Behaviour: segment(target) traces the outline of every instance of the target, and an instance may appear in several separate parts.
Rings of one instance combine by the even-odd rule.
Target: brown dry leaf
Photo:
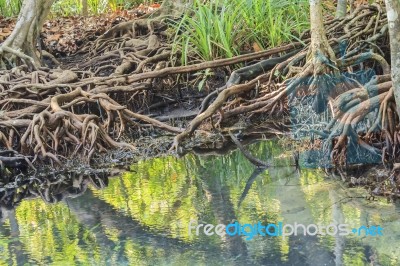
[[[336,8],[336,3],[337,5],[336,1],[324,1],[323,4],[325,8],[331,12],[335,12]]]
[[[259,52],[263,50],[261,48],[255,41],[252,46],[254,51],[255,52]]]
[[[53,34],[55,35],[51,35],[46,37],[46,41],[50,42],[53,41],[58,41],[60,39],[61,35],[62,34]]]
[[[5,33],[3,34],[11,33],[11,30],[7,28],[0,28],[0,33]]]
[[[369,3],[369,1],[367,0],[354,0],[353,5],[355,7],[357,7],[363,5],[368,5]]]
[[[158,3],[150,6],[146,6],[142,4],[138,8],[130,10],[117,10],[117,11],[90,17],[73,16],[48,20],[44,23],[41,35],[46,49],[53,53],[67,55],[75,52],[80,48],[79,45],[86,44],[88,40],[92,40],[97,36],[102,34],[109,29],[119,23],[131,20],[152,10],[159,7]],[[0,18],[0,42],[1,42],[10,35],[15,25],[15,20]]]
[[[1,29],[0,27],[0,42],[3,42],[11,33],[11,31],[9,29],[5,28]]]

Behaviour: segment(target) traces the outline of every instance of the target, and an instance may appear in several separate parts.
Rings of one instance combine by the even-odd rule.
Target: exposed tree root
[[[50,175],[43,173],[37,173],[36,175],[23,178],[18,178],[0,189],[0,219],[7,219],[7,210],[10,210],[14,208],[24,199],[29,199],[40,198],[49,203],[56,203],[64,199],[77,197],[83,194],[87,189],[89,185],[97,189],[104,189],[108,184],[108,177],[112,174],[109,170],[101,169],[96,170],[92,169],[84,169],[84,171],[70,172],[65,171],[61,172],[55,172]]]
[[[145,93],[151,88],[152,84],[146,81],[156,78],[161,78],[173,74],[189,73],[208,68],[225,66],[259,58],[295,47],[295,44],[269,51],[245,55],[230,59],[220,60],[182,67],[171,67],[143,73],[145,64],[155,65],[167,58],[156,55],[149,57],[142,62],[137,64],[136,69],[129,75],[114,74],[110,77],[98,77],[85,70],[51,70],[44,68],[29,73],[24,66],[3,72],[0,81],[0,100],[2,112],[0,122],[0,140],[8,149],[20,151],[25,154],[34,156],[34,161],[38,158],[45,159],[61,164],[60,156],[68,158],[78,154],[89,160],[95,151],[101,151],[111,148],[135,148],[130,144],[118,141],[126,130],[126,125],[132,125],[140,130],[139,121],[173,133],[179,133],[183,130],[134,111],[128,101],[125,105],[117,103],[124,99],[123,94],[132,98]],[[84,65],[89,67],[100,61],[108,61],[108,56],[100,56],[98,60],[94,59]]]
[[[14,29],[10,36],[0,45],[0,70],[17,66],[20,59],[34,71],[40,64],[40,59],[36,51],[37,38],[40,30],[49,12],[53,1],[49,0],[39,0],[35,1],[26,1],[22,4],[20,14]]]
[[[278,60],[273,64],[274,59],[263,61],[255,65],[239,69],[232,74],[227,84],[211,93],[204,100],[198,116],[193,119],[186,130],[176,137],[172,148],[178,148],[184,139],[190,136],[206,119],[215,116],[217,112],[220,114],[219,123],[223,121],[245,113],[256,114],[283,114],[286,109],[285,102],[286,96],[295,97],[307,97],[307,95],[314,95],[313,108],[315,112],[320,113],[324,112],[329,103],[333,114],[333,100],[343,92],[360,87],[360,83],[341,73],[346,72],[352,73],[353,69],[359,69],[377,62],[377,71],[387,75],[390,71],[390,67],[385,58],[373,51],[381,52],[375,43],[380,42],[387,33],[386,18],[379,6],[361,6],[352,14],[342,19],[336,19],[325,23],[330,39],[326,38],[324,33],[320,28],[313,29],[314,40],[306,39],[302,40],[306,43],[306,49],[296,53],[289,53],[282,62]],[[245,99],[226,103],[232,95],[239,94],[244,95],[248,92],[258,88],[261,82],[265,82],[262,90],[255,99]],[[337,30],[344,26],[345,35],[336,36]],[[283,75],[286,80],[283,84],[276,83]],[[257,73],[257,66],[268,67]],[[215,95],[218,95],[213,104],[208,104]],[[360,26],[360,22],[364,29],[355,33]],[[356,42],[358,47],[350,49]],[[237,84],[246,80],[250,80],[244,84]],[[367,20],[367,27],[362,23]],[[313,23],[320,26],[322,23]],[[269,76],[268,80],[265,71]]]
[[[229,134],[232,140],[238,147],[242,152],[245,157],[253,164],[257,167],[264,168],[268,167],[271,165],[259,159],[250,154],[251,153],[244,148],[244,147],[236,137],[230,130],[229,133]]]
[[[242,116],[247,118],[286,115],[291,100],[313,97],[313,109],[318,113],[324,113],[329,101],[332,121],[320,134],[327,137],[327,142],[335,142],[331,156],[337,159],[345,154],[346,139],[356,136],[355,140],[363,147],[374,152],[384,149],[384,153],[397,154],[387,145],[400,143],[396,123],[398,119],[393,108],[393,96],[389,75],[390,67],[386,60],[387,19],[378,6],[362,6],[345,18],[326,21],[325,26],[328,38],[320,36],[319,41],[311,40],[306,32],[299,42],[260,52],[186,66],[170,66],[171,48],[165,41],[163,15],[156,15],[150,20],[146,19],[119,24],[92,43],[87,44],[71,61],[61,63],[63,70],[40,67],[31,72],[26,65],[7,71],[0,71],[0,141],[5,149],[32,156],[33,160],[44,159],[61,164],[64,158],[80,155],[88,161],[95,152],[118,148],[135,149],[127,138],[150,127],[176,134],[172,148],[184,148],[182,143],[207,121],[211,122],[212,127],[233,124]],[[259,62],[234,71],[225,85],[215,89],[204,98],[201,107],[194,95],[182,95],[182,89],[196,86],[196,79],[188,74],[211,68],[220,70],[225,67],[259,59]],[[174,104],[191,105],[191,113],[197,106],[201,110],[190,123],[172,121],[171,116],[151,112],[153,106],[169,106]],[[360,138],[353,128],[376,108],[378,115],[365,135]],[[363,86],[353,77],[358,71],[374,70],[379,76]],[[368,142],[375,137],[378,129],[382,129],[382,136],[387,139],[385,147],[376,147]],[[184,85],[180,84],[170,76],[183,74],[187,79]],[[81,53],[89,53],[90,60],[84,60]],[[170,117],[163,123],[157,117]],[[177,95],[166,95],[166,90],[177,93]],[[21,55],[28,65],[30,59]]]
[[[382,159],[385,163],[386,153],[392,151],[392,147],[396,148],[399,143],[397,140],[397,121],[398,119],[395,114],[393,90],[390,75],[385,75],[381,76],[377,76],[363,87],[351,90],[341,95],[336,99],[335,104],[336,114],[325,130],[330,133],[327,139],[327,143],[332,142],[335,137],[338,137],[330,156],[336,161],[346,163],[346,152],[349,145],[354,145],[358,144],[361,148],[368,150],[372,154],[382,154]],[[360,137],[357,128],[358,124],[372,113],[377,111],[377,115],[372,115],[372,121],[368,121],[369,128],[362,128],[365,133]],[[379,145],[382,147],[375,147],[374,143],[371,141],[378,130],[382,131],[382,136],[387,138],[385,145]],[[393,159],[396,158],[396,150],[389,156]]]
[[[29,66],[33,69],[36,70],[36,64],[35,60],[31,57],[17,50],[11,48],[2,44],[4,45],[0,45],[0,69],[4,69],[6,68],[3,60],[1,60],[4,56],[6,53],[11,54],[15,57],[17,57],[21,59]],[[10,63],[10,62],[7,58],[8,63]]]

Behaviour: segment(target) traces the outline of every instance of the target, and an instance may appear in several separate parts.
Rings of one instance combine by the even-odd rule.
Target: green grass
[[[245,50],[249,50],[255,43],[262,49],[277,46],[285,42],[289,42],[297,37],[301,32],[309,27],[309,11],[308,0],[285,0],[281,1],[271,0],[217,0],[210,4],[199,0],[195,0],[195,4],[191,13],[184,16],[182,20],[179,24],[174,26],[177,33],[174,38],[175,50],[182,52],[181,63],[185,65],[194,62],[199,59],[204,60],[211,60],[219,58],[228,58],[239,54]]]
[[[88,4],[88,10],[89,14],[93,15],[97,15],[102,13],[106,13],[110,11],[129,9],[139,6],[141,4],[150,4],[155,1],[137,0],[87,0]],[[54,3],[52,7],[52,14],[64,16],[78,15],[82,13],[82,5],[81,0],[59,0]]]
[[[185,15],[181,21],[176,27],[178,33],[175,38],[174,43],[177,44],[176,48],[183,48],[182,64],[188,64],[189,52],[193,56],[205,60],[211,60],[222,56],[227,57],[231,57],[237,54],[236,46],[232,44],[236,41],[239,31],[236,23],[239,18],[239,8],[229,5],[219,5],[223,1],[216,0],[215,5],[203,4],[199,1],[195,1],[193,11],[195,15],[189,14]]]
[[[22,4],[23,0],[0,0],[0,17],[13,17],[18,15]]]
[[[88,8],[89,14],[94,15],[105,13],[109,11],[114,11],[124,9],[130,9],[138,6],[143,3],[144,4],[150,4],[155,2],[151,0],[87,0],[88,4]],[[58,16],[67,16],[78,15],[82,13],[82,4],[81,0],[58,0],[54,2],[51,11],[53,15]],[[7,17],[14,17],[18,15],[22,4],[23,0],[0,0],[0,16]]]
[[[296,36],[300,35],[301,32],[309,27],[309,5],[308,0],[286,0],[281,1],[271,0],[246,0],[242,11],[245,27],[244,31],[246,35],[250,36],[248,42],[255,42],[262,48],[273,47],[292,40]]]

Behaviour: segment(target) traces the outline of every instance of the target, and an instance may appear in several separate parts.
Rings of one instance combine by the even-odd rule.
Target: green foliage
[[[98,243],[97,243],[95,234],[78,221],[68,208],[67,204],[61,203],[53,205],[49,205],[45,203],[40,199],[24,201],[20,204],[15,212],[15,216],[11,219],[16,227],[19,235],[24,237],[10,239],[8,243],[3,242],[4,228],[0,223],[0,265],[26,265],[21,260],[23,251],[29,253],[29,265],[50,265],[50,258],[54,265],[106,265],[106,258],[103,254]]]
[[[10,17],[17,16],[20,10],[23,0],[0,0],[0,17]]]
[[[204,4],[200,1],[196,0],[194,4],[193,11],[194,15],[190,13],[184,16],[181,22],[177,27],[178,34],[174,40],[183,51],[182,63],[187,65],[188,53],[194,53],[195,57],[205,60],[211,60],[220,57],[231,57],[237,54],[238,52],[233,44],[237,39],[239,32],[238,22],[240,18],[239,12],[240,8],[231,4],[227,1],[222,2],[218,0],[213,4]]]
[[[148,0],[87,0],[89,14],[94,15],[107,12],[112,11],[135,8],[141,4],[147,5],[155,2],[154,1]],[[82,13],[82,0],[56,0],[52,7],[52,14],[59,16],[67,16],[78,15]],[[18,15],[22,5],[23,0],[0,0],[0,16],[7,17],[13,17]]]
[[[82,8],[82,5],[81,0],[61,0],[59,1],[55,1],[53,5],[52,6],[51,12],[56,15],[65,16],[70,16],[74,14],[79,14]],[[88,0],[88,6],[89,8],[89,4],[90,0]]]
[[[100,14],[118,10],[129,9],[139,6],[141,4],[149,4],[155,1],[135,0],[87,0],[89,14],[94,15]],[[52,9],[52,13],[58,15],[67,16],[81,14],[82,12],[82,0],[58,0],[53,4]]]
[[[195,4],[191,13],[184,16],[181,22],[177,25],[175,25],[176,33],[174,41],[175,45],[175,49],[182,52],[181,64],[187,64],[195,59],[208,60],[231,57],[240,54],[242,50],[248,49],[256,43],[261,49],[276,46],[294,39],[304,30],[309,27],[309,9],[307,0],[288,0],[284,1],[266,0],[219,0],[215,1],[211,4],[199,0],[195,0]]]
[[[308,0],[288,0],[284,1],[266,0],[248,0],[244,2],[243,14],[245,29],[245,36],[250,36],[250,41],[255,42],[262,48],[277,46],[285,42],[291,41],[295,36],[299,36],[305,29],[309,28],[309,7]]]

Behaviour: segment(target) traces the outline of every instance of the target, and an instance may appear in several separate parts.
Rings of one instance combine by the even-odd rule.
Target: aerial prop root
[[[34,59],[31,57],[27,55],[22,52],[7,46],[7,45],[1,44],[0,47],[0,71],[2,68],[6,69],[5,65],[6,63],[11,65],[13,66],[17,65],[15,63],[16,58],[19,58],[24,61],[26,65],[30,67],[30,69],[35,70],[37,69],[37,65]],[[7,54],[11,55],[11,57],[7,57]]]
[[[358,143],[363,148],[374,154],[379,154],[380,150],[373,145],[368,141],[375,132],[379,129],[386,134],[390,141],[386,145],[392,144],[395,133],[395,124],[397,120],[394,108],[394,100],[392,82],[389,74],[386,75],[376,76],[368,83],[361,87],[350,90],[340,95],[335,99],[334,106],[335,112],[334,116],[321,135],[327,136],[324,142],[324,150],[328,150],[329,144],[335,142],[330,154],[331,158],[337,161],[345,158],[344,155],[349,141],[354,144]],[[374,114],[376,110],[378,115],[372,116],[371,126],[365,129],[365,133],[362,138],[356,131],[357,125],[364,119],[370,114]]]
[[[108,112],[109,116],[115,116],[115,112],[121,119],[121,113],[126,107],[112,104],[112,99],[105,94],[91,94],[78,88],[68,93],[59,94],[51,98],[48,108],[34,115],[26,129],[25,133],[20,137],[21,150],[28,154],[32,152],[36,155],[35,160],[39,154],[61,165],[61,162],[56,154],[63,150],[62,154],[71,154],[71,151],[67,152],[70,146],[75,147],[74,155],[79,150],[83,150],[85,155],[89,155],[93,154],[94,149],[106,149],[103,147],[136,149],[133,145],[127,143],[114,141],[110,136],[106,129],[105,123],[99,116],[91,114],[75,114],[72,107],[63,109],[62,104],[75,100],[75,98],[79,98],[79,102],[74,103],[82,105],[82,102],[93,103],[93,100],[98,103],[99,107]],[[124,121],[119,121],[119,130],[124,130]],[[77,110],[80,107],[75,106]]]

